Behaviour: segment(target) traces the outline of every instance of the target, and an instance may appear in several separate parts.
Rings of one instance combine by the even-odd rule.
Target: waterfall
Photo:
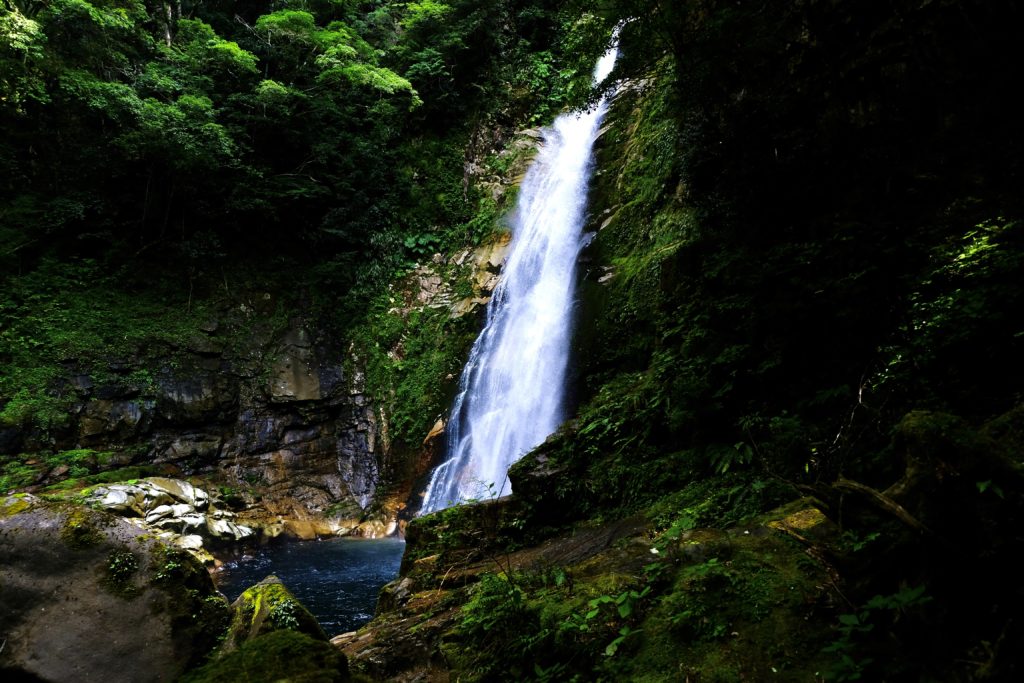
[[[507,262],[487,310],[486,325],[474,344],[462,375],[447,430],[447,458],[432,472],[419,514],[432,512],[466,500],[493,498],[512,493],[507,474],[510,465],[549,436],[562,421],[577,259],[581,248],[587,189],[592,166],[592,149],[608,104],[603,98],[594,110],[562,114],[543,133],[543,143],[522,184],[512,223],[513,237]],[[616,42],[599,61],[594,72],[594,85],[600,84],[611,73],[618,53]]]

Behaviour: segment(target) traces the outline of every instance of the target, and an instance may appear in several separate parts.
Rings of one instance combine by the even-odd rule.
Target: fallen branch
[[[872,488],[855,481],[839,477],[832,485],[835,489],[859,494],[866,498],[878,508],[890,514],[917,531],[931,536],[935,535],[931,530],[912,515],[903,507],[886,495]]]

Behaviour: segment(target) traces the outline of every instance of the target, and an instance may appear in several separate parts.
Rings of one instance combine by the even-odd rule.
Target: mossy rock
[[[29,509],[32,505],[34,498],[25,494],[16,494],[0,499],[0,517],[14,516]]]
[[[233,683],[242,680],[252,683],[273,683],[283,681],[294,683],[338,683],[349,680],[346,659],[338,649],[330,644],[296,631],[286,630],[276,630],[256,637],[243,643],[238,649],[192,672],[181,679],[182,683]]]
[[[274,631],[293,631],[324,642],[328,638],[314,616],[299,602],[276,576],[269,576],[262,581],[249,588],[232,604],[233,618],[222,651],[229,654],[247,642]]]
[[[4,680],[105,680],[114,682],[173,681],[190,667],[202,662],[224,633],[230,617],[226,600],[217,592],[206,570],[188,554],[171,549],[121,517],[71,504],[47,502],[29,495],[0,498],[0,630],[4,639],[2,668]]]
[[[456,546],[461,541],[475,542],[470,532],[478,508],[428,517],[414,524],[430,543],[447,536],[449,544],[439,555],[423,558],[408,567],[402,580],[412,584],[408,600],[396,601],[364,629],[339,643],[351,660],[351,667],[376,680],[411,680],[445,673],[453,680],[580,680],[677,681],[810,680],[830,663],[822,650],[835,638],[836,598],[833,569],[823,561],[839,530],[812,500],[804,499],[728,531],[717,529],[670,530],[658,535],[641,517],[579,527],[539,545],[522,548],[466,565],[448,565],[470,550]]]
[[[401,573],[405,574],[417,560],[436,554],[445,555],[446,560],[474,561],[498,549],[502,550],[519,541],[523,536],[520,521],[523,510],[519,497],[508,497],[500,499],[457,505],[410,521],[405,533],[407,549],[403,557]]]
[[[831,591],[828,569],[781,529],[813,520],[813,526],[821,526],[821,512],[808,507],[794,513],[767,515],[759,523],[725,532],[712,530],[690,531],[663,549],[651,595],[637,603],[642,615],[632,623],[631,634],[595,665],[608,680],[653,681],[699,680],[704,681],[733,681],[758,680],[799,681],[812,680],[829,662],[822,650],[830,641],[836,595]]]

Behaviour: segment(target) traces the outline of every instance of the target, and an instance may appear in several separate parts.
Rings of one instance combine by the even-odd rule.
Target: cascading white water
[[[542,148],[523,181],[513,221],[513,239],[503,274],[488,307],[486,326],[476,341],[462,375],[447,430],[448,447],[445,461],[433,471],[419,513],[423,515],[463,501],[503,496],[512,492],[506,475],[511,464],[550,435],[563,419],[563,397],[569,349],[576,263],[582,244],[581,230],[584,219],[593,148],[608,103],[603,99],[594,110],[561,115],[545,132]],[[594,85],[602,83],[612,71],[619,50],[614,45],[597,63],[594,73]]]

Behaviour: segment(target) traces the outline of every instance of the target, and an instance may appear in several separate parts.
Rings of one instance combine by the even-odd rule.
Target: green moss
[[[23,461],[24,456],[0,456],[0,493],[25,487],[37,481],[42,474],[40,464],[29,464]]]
[[[401,305],[393,294],[384,294],[371,304],[367,322],[352,332],[356,348],[361,350],[361,364],[365,367],[367,392],[378,398],[393,439],[407,446],[417,446],[450,402],[463,363],[477,331],[474,319],[470,316],[452,319],[448,308],[412,308],[404,318],[396,307]]]
[[[0,517],[4,517],[13,516],[32,508],[32,503],[28,500],[15,494],[16,495],[5,497],[0,500]]]
[[[297,683],[332,683],[348,680],[345,657],[330,644],[293,631],[283,630],[263,634],[245,643],[236,651],[217,659],[186,675],[181,679],[182,683],[232,683],[243,680],[253,683],[275,683],[281,681],[293,681]]]
[[[134,579],[139,569],[139,562],[134,554],[126,550],[114,550],[108,555],[104,578],[101,582],[102,586],[117,596],[127,599],[133,598],[139,594],[140,588],[135,584]]]
[[[86,509],[71,507],[67,513],[61,533],[62,538],[68,546],[74,549],[83,549],[94,546],[103,540],[103,535],[97,524],[98,520],[97,513]]]
[[[186,551],[161,544],[157,544],[152,547],[150,563],[144,568],[145,576],[151,585],[159,589],[167,597],[161,608],[170,615],[175,640],[182,643],[201,643],[204,647],[188,649],[195,653],[190,665],[198,665],[212,649],[224,640],[231,619],[231,615],[226,599],[218,593],[207,570]]]
[[[68,479],[46,486],[42,491],[59,495],[68,495],[68,492],[74,492],[78,494],[85,494],[87,488],[101,484],[120,483],[133,483],[139,479],[152,476],[159,476],[165,473],[165,467],[158,465],[147,465],[143,464],[99,472],[95,474]]]
[[[234,605],[235,612],[226,637],[225,650],[230,651],[261,635],[278,630],[289,630],[303,633],[309,636],[323,640],[328,639],[313,615],[300,603],[276,577],[269,577],[260,583],[245,590]]]

